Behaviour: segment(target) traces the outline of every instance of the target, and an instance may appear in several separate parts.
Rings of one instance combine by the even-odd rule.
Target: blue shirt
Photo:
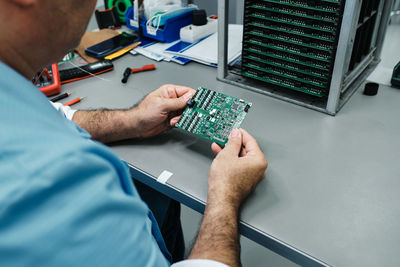
[[[50,105],[46,97],[34,87],[32,83],[4,64],[0,62],[0,262],[2,266],[168,266],[168,254],[152,215],[145,203],[141,200],[132,182],[127,166],[107,147],[90,139],[90,135],[65,118]]]

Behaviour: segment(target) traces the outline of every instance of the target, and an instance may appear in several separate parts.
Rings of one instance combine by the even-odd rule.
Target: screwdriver
[[[155,64],[151,64],[149,65],[145,65],[140,68],[126,68],[123,74],[123,79],[121,81],[122,83],[126,83],[128,80],[129,76],[133,73],[135,73],[145,71],[154,70],[156,69]]]
[[[55,102],[63,99],[69,96],[71,94],[68,92],[65,93],[55,97],[50,100],[51,102]]]
[[[64,106],[70,106],[80,102],[81,100],[85,98],[85,97],[80,98],[80,97],[77,98],[71,101],[64,104]]]

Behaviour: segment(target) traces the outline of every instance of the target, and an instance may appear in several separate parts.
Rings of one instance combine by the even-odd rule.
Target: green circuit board
[[[176,127],[221,145],[225,145],[232,130],[239,128],[247,113],[251,107],[252,103],[211,90],[201,87],[200,87],[189,101],[179,121],[177,122]]]

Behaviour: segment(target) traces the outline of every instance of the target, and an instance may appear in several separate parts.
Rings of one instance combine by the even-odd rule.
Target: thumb
[[[166,98],[164,101],[164,106],[167,112],[177,111],[182,109],[186,107],[188,101],[191,97],[192,96],[192,92],[188,92],[182,96],[178,98]]]
[[[223,151],[227,151],[224,153],[227,153],[231,155],[238,156],[241,150],[242,146],[242,137],[241,132],[237,129],[233,129],[229,137],[229,139]]]

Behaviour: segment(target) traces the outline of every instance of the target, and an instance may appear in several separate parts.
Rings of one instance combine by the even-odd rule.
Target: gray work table
[[[337,116],[333,117],[220,82],[216,81],[216,69],[195,63],[183,66],[173,63],[156,63],[157,70],[132,75],[126,85],[120,82],[125,67],[137,67],[154,62],[140,56],[127,55],[115,61],[115,70],[100,76],[64,85],[62,91],[72,91],[73,97],[88,96],[75,108],[127,108],[141,99],[148,93],[166,83],[182,84],[195,88],[201,86],[212,89],[253,102],[253,106],[242,126],[257,138],[269,161],[267,177],[243,206],[241,217],[241,232],[249,238],[302,265],[367,266],[400,266],[400,224],[400,124],[399,120],[400,90],[382,86],[376,97],[363,96],[359,89]],[[144,140],[132,140],[111,144],[112,149],[132,167],[132,173],[135,178],[201,212],[204,208],[207,191],[207,174],[213,158],[209,142],[175,129],[160,136]],[[155,180],[165,169],[173,174],[165,186]]]

